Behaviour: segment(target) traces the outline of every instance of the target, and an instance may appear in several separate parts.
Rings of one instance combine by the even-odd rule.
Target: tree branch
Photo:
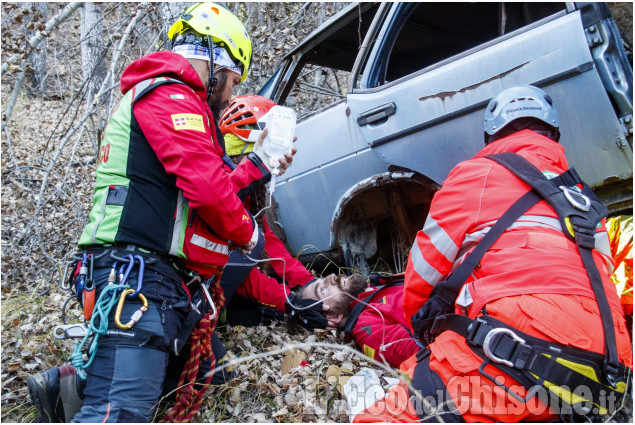
[[[84,4],[84,2],[74,2],[69,4],[55,17],[48,21],[43,31],[38,31],[38,33],[29,40],[29,45],[31,49],[35,49],[39,43],[47,37],[48,37],[50,31],[56,27],[70,16],[73,12]],[[9,69],[11,65],[21,58],[22,54],[16,53],[3,64],[1,70],[1,75],[4,75]]]
[[[5,110],[2,115],[2,119],[1,123],[2,129],[6,129],[6,127],[10,119],[11,114],[17,100],[20,91],[24,83],[26,75],[25,66],[27,61],[25,59],[21,64],[22,71],[20,73],[16,81],[9,104]]]
[[[77,125],[67,133],[56,152],[55,156],[47,168],[41,185],[34,216],[37,217],[44,205],[44,193],[48,184],[49,177],[65,146],[73,135],[79,130],[94,111],[96,106],[99,102],[100,97],[111,88],[110,82],[113,78],[121,52],[129,36],[136,24],[144,15],[142,11],[147,6],[143,4],[128,25],[124,34],[119,44],[113,53],[113,57],[109,71],[102,84],[99,91],[95,96],[89,107]],[[40,237],[41,229],[36,218],[35,223],[35,235],[38,246],[46,258],[50,259]]]
[[[7,143],[9,156],[11,165],[12,167],[16,167],[16,163],[15,156],[13,152],[13,148],[12,146],[10,134],[7,128],[5,127],[1,129],[5,132],[5,139]]]

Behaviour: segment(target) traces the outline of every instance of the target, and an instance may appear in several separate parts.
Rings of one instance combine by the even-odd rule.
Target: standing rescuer
[[[224,150],[218,139],[213,114],[208,105],[208,99],[221,110],[230,101],[232,88],[247,77],[252,51],[250,40],[241,22],[225,8],[212,2],[191,5],[169,31],[174,50],[151,53],[126,67],[121,79],[122,100],[108,123],[101,143],[92,210],[78,244],[83,253],[71,284],[90,324],[100,328],[83,353],[76,348],[73,359],[79,375],[86,378],[83,405],[78,415],[66,417],[76,422],[147,422],[161,394],[169,354],[191,310],[207,311],[222,307],[223,299],[217,280],[232,247],[248,252],[257,244],[258,227],[235,192],[229,173],[224,168]],[[72,373],[64,366],[28,378],[29,391],[43,421],[58,421],[60,396],[64,400],[65,377]],[[247,166],[255,180],[269,172],[256,155]],[[183,276],[191,280],[192,271],[197,271],[208,284],[205,288],[184,285]],[[203,339],[202,351],[210,354],[209,339]]]
[[[618,407],[632,360],[632,349],[619,300],[609,275],[611,265],[605,228],[601,219],[603,207],[569,167],[559,140],[559,119],[548,94],[532,85],[506,89],[491,100],[485,114],[485,147],[475,157],[456,166],[435,195],[424,228],[418,232],[409,257],[404,288],[404,314],[416,336],[429,346],[400,366],[412,377],[410,389],[403,383],[355,418],[356,422],[412,421],[489,422],[543,421],[605,414]],[[572,214],[561,217],[555,210],[564,208]]]

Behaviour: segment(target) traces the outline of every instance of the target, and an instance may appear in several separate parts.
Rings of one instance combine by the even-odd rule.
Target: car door
[[[328,251],[332,248],[331,225],[338,203],[350,188],[371,175],[386,171],[387,165],[379,160],[362,138],[350,115],[346,99],[348,77],[355,61],[359,45],[379,5],[368,3],[359,5],[352,4],[311,34],[298,46],[288,54],[280,69],[262,89],[261,94],[267,95],[280,104],[294,108],[298,116],[296,131],[297,140],[295,144],[297,149],[293,164],[279,180],[274,193],[277,208],[273,209],[270,221],[281,228],[277,233],[284,235],[285,241],[291,252],[307,254]]]
[[[588,31],[583,28],[581,12],[563,4],[478,3],[395,3],[384,18],[384,25],[365,38],[372,47],[359,70],[358,83],[348,96],[349,108],[366,143],[382,161],[410,169],[441,183],[454,165],[473,156],[483,145],[483,124],[484,107],[490,99],[504,88],[519,84],[535,84],[551,94],[560,115],[562,139],[569,160],[591,186],[600,187],[607,179],[632,180],[632,149],[625,141],[626,135],[623,123],[616,114],[589,49]],[[630,91],[630,112],[632,120],[632,85]]]

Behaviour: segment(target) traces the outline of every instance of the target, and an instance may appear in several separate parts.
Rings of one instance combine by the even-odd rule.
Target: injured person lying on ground
[[[369,284],[361,274],[354,274],[350,276],[331,274],[323,278],[319,278],[293,290],[278,282],[275,278],[266,276],[255,268],[248,279],[239,289],[236,298],[240,303],[232,304],[228,310],[227,320],[230,325],[254,326],[263,323],[267,319],[283,319],[285,311],[289,313],[288,324],[292,327],[300,326],[310,329],[318,328],[343,330],[348,341],[354,339],[358,347],[368,356],[396,368],[405,360],[423,348],[411,335],[403,315],[403,274],[389,276],[371,275]]]
[[[348,316],[349,308],[349,302],[366,289],[367,285],[366,280],[361,274],[356,273],[350,276],[331,274],[323,278],[316,278],[302,286],[298,286],[292,290],[287,284],[281,282],[274,276],[268,276],[257,268],[254,268],[248,277],[238,289],[237,293],[227,310],[227,322],[231,325],[253,326],[261,323],[268,318],[283,320],[285,313],[289,315],[291,325],[299,325],[309,329],[336,329],[343,326]]]
[[[399,368],[402,363],[421,349],[423,345],[412,336],[403,313],[404,273],[386,276],[374,273],[369,278],[369,287],[354,300],[349,303],[350,312],[343,328],[347,341],[354,339],[356,344],[362,352],[371,358],[381,362],[385,362],[395,368]]]

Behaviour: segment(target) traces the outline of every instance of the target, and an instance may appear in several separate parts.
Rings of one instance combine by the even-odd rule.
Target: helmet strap
[[[215,75],[214,64],[214,59],[213,61],[214,53],[214,45],[211,37],[207,34],[207,38],[209,49],[210,68],[209,73],[209,82],[207,90],[207,96],[206,101],[209,101],[211,99],[214,89],[218,82],[218,80]]]
[[[245,143],[240,153],[237,161],[236,164],[240,164],[240,162],[241,162],[249,143],[250,142],[245,142]]]

